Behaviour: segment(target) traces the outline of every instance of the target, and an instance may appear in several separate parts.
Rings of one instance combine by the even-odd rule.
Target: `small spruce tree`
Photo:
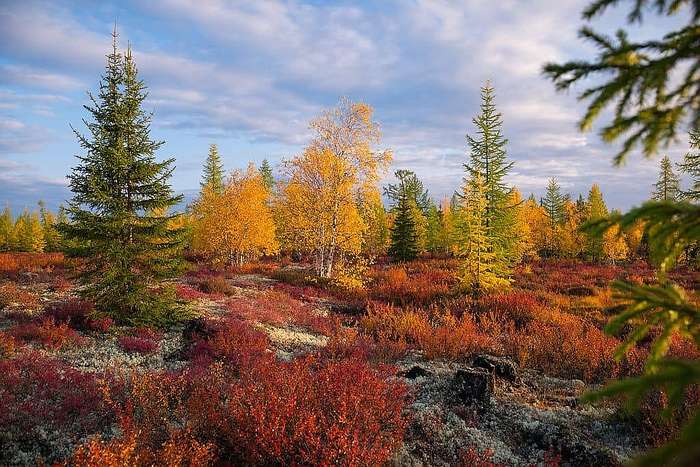
[[[700,128],[696,129],[691,129],[689,133],[690,151],[684,155],[683,161],[678,166],[679,170],[686,174],[690,177],[691,185],[688,191],[681,191],[681,197],[685,200],[696,202],[700,201]]]
[[[260,174],[262,177],[264,185],[269,192],[271,192],[274,186],[274,178],[272,168],[267,159],[263,159],[263,160],[259,169]]]
[[[545,197],[541,201],[541,205],[545,210],[552,226],[555,226],[563,224],[565,220],[565,212],[564,207],[565,203],[565,199],[561,192],[560,187],[555,178],[551,178],[546,189]]]
[[[200,184],[202,191],[209,189],[216,193],[221,194],[224,189],[224,178],[223,165],[216,144],[211,144],[207,158],[205,162],[203,176],[202,180]]]

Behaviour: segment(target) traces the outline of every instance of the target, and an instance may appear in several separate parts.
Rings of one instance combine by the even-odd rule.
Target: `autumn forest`
[[[302,151],[279,160],[225,167],[229,147],[213,143],[199,149],[206,156],[196,197],[186,200],[171,185],[178,158],[162,158],[168,143],[154,138],[152,128],[160,115],[150,107],[148,83],[141,78],[133,43],[123,47],[116,26],[98,83],[83,104],[83,122],[69,122],[80,147],[67,178],[71,196],[55,211],[39,200],[36,210],[13,211],[9,203],[0,216],[0,464],[88,466],[321,465],[461,465],[465,466],[696,465],[700,458],[700,269],[700,127],[699,2],[598,0],[583,10],[584,23],[611,8],[632,8],[621,28],[655,15],[692,17],[682,29],[666,33],[654,42],[634,42],[621,30],[613,39],[583,25],[579,35],[599,49],[595,59],[541,64],[541,75],[559,91],[575,88],[587,108],[578,126],[585,132],[596,122],[614,164],[632,163],[635,151],[656,160],[656,180],[644,201],[626,212],[614,209],[603,179],[582,193],[570,193],[556,176],[545,173],[547,189],[538,197],[508,182],[517,166],[494,82],[472,83],[477,106],[467,109],[472,124],[465,129],[461,181],[447,197],[432,194],[419,171],[393,168],[394,152],[383,143],[382,124],[371,103],[345,97],[310,118]],[[673,162],[664,152],[671,143],[683,146],[683,159]]]

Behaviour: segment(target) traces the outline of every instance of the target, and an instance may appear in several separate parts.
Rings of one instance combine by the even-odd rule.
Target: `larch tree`
[[[366,227],[363,239],[362,252],[372,257],[382,255],[386,252],[389,241],[390,232],[387,213],[378,190],[373,190],[363,193],[357,203],[362,220]]]
[[[16,239],[14,233],[14,225],[12,213],[8,205],[6,206],[0,215],[0,251],[13,251],[16,247]]]
[[[677,201],[680,196],[680,178],[674,173],[672,164],[668,156],[664,156],[660,162],[660,171],[658,179],[654,185],[654,189],[652,193],[652,199],[658,201]]]
[[[251,162],[245,172],[239,170],[233,172],[224,186],[223,192],[219,194],[212,190],[206,189],[194,210],[193,235],[193,250],[209,259],[214,264],[242,265],[246,262],[257,259],[261,256],[277,253],[279,247],[275,234],[275,227],[269,201],[269,194],[262,176]]]
[[[678,166],[679,170],[690,178],[690,188],[681,192],[681,199],[696,203],[700,201],[700,129],[690,129],[689,135],[690,151],[685,154],[682,162]]]
[[[486,233],[493,251],[495,260],[499,262],[503,271],[508,275],[507,268],[513,266],[516,246],[514,229],[517,219],[509,202],[511,189],[504,181],[514,163],[507,160],[506,146],[508,141],[502,134],[502,115],[496,110],[495,103],[494,89],[488,81],[481,89],[480,114],[472,120],[476,130],[476,136],[467,135],[467,140],[470,151],[468,162],[463,165],[469,178],[478,177],[482,180],[486,202],[486,212],[484,218]]]
[[[168,181],[174,169],[174,159],[156,160],[155,153],[164,143],[150,138],[151,115],[142,108],[147,95],[144,83],[139,78],[130,48],[125,54],[118,52],[115,31],[112,51],[107,57],[106,69],[101,81],[98,96],[91,96],[92,105],[85,107],[93,121],[85,121],[89,135],[74,132],[86,154],[78,156],[79,163],[68,177],[73,195],[68,208],[70,222],[61,225],[61,231],[66,238],[75,242],[68,252],[70,256],[83,259],[81,277],[83,297],[94,301],[98,310],[123,323],[165,324],[175,318],[174,309],[167,299],[153,291],[153,287],[161,284],[160,280],[173,275],[179,268],[180,232],[168,228],[173,215],[152,213],[165,211],[182,200],[182,196],[174,196]]]
[[[457,247],[459,257],[463,260],[460,270],[460,280],[464,288],[477,296],[489,291],[509,287],[510,281],[499,268],[499,263],[491,245],[486,226],[487,209],[486,188],[478,172],[466,182],[462,189],[461,203],[457,228],[460,240]]]
[[[45,245],[45,251],[54,252],[60,250],[60,235],[56,227],[57,222],[52,212],[47,209],[43,201],[39,201],[40,212],[39,212]]]
[[[210,144],[209,152],[205,161],[202,179],[200,183],[201,191],[210,190],[221,195],[224,189],[224,173],[223,164],[216,144]]]
[[[588,215],[587,222],[597,222],[607,217],[609,213],[603,197],[602,193],[598,184],[593,184],[589,192],[587,200],[588,210]],[[587,242],[587,252],[590,258],[594,260],[599,260],[603,258],[605,253],[603,249],[604,242],[602,237],[597,235],[589,235]]]

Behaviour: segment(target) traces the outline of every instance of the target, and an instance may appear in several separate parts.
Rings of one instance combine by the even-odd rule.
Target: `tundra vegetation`
[[[69,178],[74,197],[54,215],[40,202],[37,210],[0,214],[0,464],[107,465],[617,465],[629,461],[650,465],[696,465],[700,458],[700,313],[697,294],[700,253],[700,131],[698,127],[698,1],[636,0],[628,19],[639,22],[649,10],[667,16],[691,10],[688,26],[650,42],[632,43],[622,30],[613,40],[584,27],[580,34],[601,49],[595,60],[546,65],[543,72],[564,90],[594,74],[614,70],[614,76],[581,92],[589,106],[580,126],[586,130],[608,105],[614,118],[602,131],[603,140],[624,140],[615,160],[621,163],[638,143],[649,156],[676,136],[683,121],[690,121],[688,153],[677,167],[662,157],[658,182],[649,187],[649,201],[625,214],[608,208],[600,184],[574,198],[552,177],[541,200],[505,183],[513,166],[494,87],[485,82],[466,137],[463,180],[452,199],[435,200],[414,171],[397,170],[395,184],[378,185],[390,167],[392,152],[381,145],[381,127],[370,104],[343,99],[310,121],[311,137],[301,152],[273,166],[268,160],[226,173],[218,146],[209,147],[197,198],[181,212],[169,182],[175,160],[156,157],[163,143],[150,139],[151,114],[144,109],[147,93],[130,49],[119,51],[116,34],[97,93],[90,96],[86,133],[74,130],[83,150]],[[583,13],[586,21],[621,1],[597,0]],[[669,78],[679,68],[682,80]]]

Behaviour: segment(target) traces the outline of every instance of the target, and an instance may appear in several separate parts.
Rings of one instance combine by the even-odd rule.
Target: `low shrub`
[[[231,387],[226,406],[221,413],[220,424],[226,449],[243,464],[268,465],[381,465],[401,443],[406,422],[402,414],[406,392],[402,384],[386,382],[389,372],[370,368],[367,364],[356,360],[323,361],[313,357],[305,357],[286,363],[256,366],[249,372],[242,374],[240,383]]]
[[[8,358],[14,355],[17,348],[17,343],[14,338],[14,337],[4,332],[0,331],[0,359],[4,358]]]
[[[434,270],[427,267],[422,267],[409,275],[405,267],[395,266],[383,271],[374,271],[372,275],[372,282],[367,292],[370,298],[402,306],[409,305],[424,306],[451,295],[455,284],[454,273],[446,273],[440,270]]]
[[[273,355],[267,351],[270,345],[269,339],[265,333],[254,329],[244,322],[234,318],[230,318],[219,322],[210,323],[211,332],[209,336],[203,338],[195,336],[189,351],[189,358],[199,363],[204,363],[216,360],[223,362],[228,366],[237,370],[248,367],[259,361],[270,361],[274,359]]]
[[[178,373],[124,374],[118,386],[124,389],[107,392],[107,405],[117,415],[120,435],[107,441],[95,437],[76,450],[70,465],[114,465],[129,462],[140,465],[197,465],[210,463],[225,465],[379,465],[386,461],[394,449],[401,444],[406,423],[403,413],[407,391],[402,383],[386,380],[393,372],[389,369],[376,369],[359,360],[325,360],[317,356],[308,356],[287,363],[270,360],[251,359],[245,372],[235,373],[222,362],[191,365]],[[262,351],[260,345],[254,346],[257,353]]]
[[[12,277],[20,273],[27,272],[34,272],[45,269],[52,269],[64,266],[64,255],[61,253],[0,253],[0,276]]]
[[[58,360],[46,357],[34,352],[28,352],[11,359],[0,359],[0,427],[0,464],[9,465],[16,446],[33,446],[39,450],[45,461],[51,462],[58,461],[55,456],[71,448],[73,443],[110,425],[113,420],[112,414],[103,402],[99,375],[79,371]],[[58,437],[47,437],[46,433],[60,433]]]
[[[517,328],[521,328],[536,319],[542,319],[545,314],[544,307],[536,295],[530,292],[521,290],[515,290],[507,292],[486,295],[470,303],[470,311],[477,317],[487,313],[497,316],[501,319],[513,322]]]
[[[192,301],[207,297],[207,294],[188,285],[178,284],[176,287],[176,295],[178,299],[188,301]]]
[[[81,335],[64,323],[57,323],[51,318],[44,318],[39,320],[27,323],[16,325],[7,331],[17,340],[24,343],[35,343],[46,349],[57,350],[84,345],[87,341]]]
[[[38,297],[34,294],[21,288],[12,282],[7,282],[7,283],[0,285],[0,310],[10,306],[18,306],[26,308],[35,308],[38,303]]]
[[[113,320],[108,317],[104,317],[97,314],[93,303],[89,301],[80,299],[72,299],[67,301],[50,304],[45,311],[45,315],[52,319],[58,323],[64,323],[77,330],[88,331],[107,332],[113,324]]]
[[[209,276],[199,281],[198,286],[202,292],[207,294],[222,295],[232,295],[236,294],[237,288],[231,285],[223,276],[218,275],[216,276]]]
[[[118,338],[119,346],[125,351],[130,353],[149,354],[155,353],[159,347],[158,343],[150,339],[134,336],[122,336]]]

